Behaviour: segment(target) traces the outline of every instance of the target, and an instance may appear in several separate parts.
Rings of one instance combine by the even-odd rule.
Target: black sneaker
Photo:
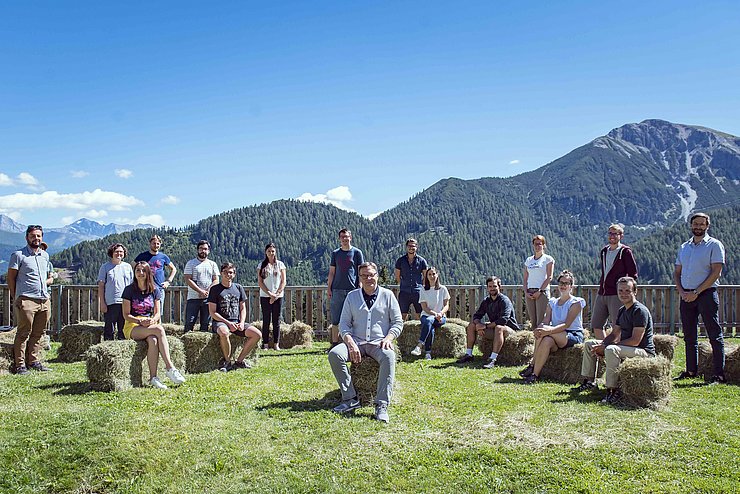
[[[586,380],[584,380],[581,384],[570,389],[574,392],[580,392],[598,389],[598,385],[596,383]]]
[[[524,379],[523,384],[528,385],[534,384],[539,381],[539,377],[535,374],[533,373],[529,375]]]
[[[40,362],[33,362],[35,363],[29,365],[29,369],[36,371],[42,372],[46,372],[51,371],[51,368]]]
[[[224,358],[221,358],[218,365],[218,370],[221,372],[228,372],[231,368],[232,366],[230,362]]]
[[[26,375],[30,374],[30,371],[24,366],[20,366],[15,369],[15,374],[20,375]]]
[[[527,367],[519,372],[520,377],[526,378],[527,377],[533,373],[533,365],[528,365]]]
[[[246,369],[251,369],[251,365],[248,363],[244,361],[235,361],[231,367],[231,370]]]
[[[473,356],[466,353],[466,354],[461,357],[457,359],[456,363],[459,364],[463,364],[471,361],[475,358]]]
[[[714,375],[710,380],[709,384],[711,385],[720,384],[726,384],[727,382],[726,377],[723,375]]]
[[[673,380],[675,381],[688,379],[692,379],[697,377],[697,373],[690,373],[687,371],[683,371]]]

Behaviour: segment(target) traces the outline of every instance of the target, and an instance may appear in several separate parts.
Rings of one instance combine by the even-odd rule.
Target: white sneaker
[[[423,348],[423,344],[417,344],[417,346],[409,353],[413,356],[420,356],[422,353]]]
[[[186,380],[182,374],[174,367],[166,371],[166,375],[173,384],[178,385],[183,384]]]
[[[50,340],[50,336],[47,334],[42,337],[42,345],[44,350],[46,351],[50,351],[51,349]]]
[[[164,390],[169,388],[166,385],[161,382],[157,376],[150,378],[150,385],[155,388]]]

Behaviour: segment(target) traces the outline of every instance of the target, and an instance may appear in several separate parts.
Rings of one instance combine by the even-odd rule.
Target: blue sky
[[[736,2],[299,2],[17,2],[0,3],[0,212],[22,222],[58,227],[84,216],[102,222],[146,222],[180,227],[221,211],[283,198],[329,200],[366,216],[394,206],[445,177],[509,176],[537,168],[622,124],[653,118],[706,126],[740,136],[740,3]]]

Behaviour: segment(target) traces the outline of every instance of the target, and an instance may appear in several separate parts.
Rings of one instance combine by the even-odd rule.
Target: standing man
[[[681,245],[675,262],[674,281],[680,296],[680,313],[686,348],[686,369],[676,379],[696,378],[698,367],[698,316],[702,317],[713,352],[713,375],[710,383],[725,383],[724,368],[725,359],[723,335],[718,316],[719,302],[716,289],[725,261],[725,249],[721,242],[706,233],[710,226],[710,217],[703,213],[696,213],[691,216],[690,223],[693,237]]]
[[[456,361],[459,365],[473,360],[472,354],[477,335],[485,337],[486,330],[493,330],[493,349],[488,362],[482,366],[488,370],[494,368],[497,357],[503,345],[507,332],[507,327],[516,330],[520,329],[517,323],[512,302],[507,296],[501,293],[501,280],[494,276],[486,279],[486,284],[489,297],[483,300],[467,327],[467,346],[466,353]],[[485,324],[482,320],[485,315],[489,319]]]
[[[221,282],[216,284],[209,289],[208,303],[210,315],[213,320],[212,332],[218,334],[223,356],[218,365],[218,370],[224,372],[234,369],[246,369],[251,367],[244,359],[255,348],[261,337],[261,333],[256,327],[246,324],[246,293],[241,285],[234,282],[236,271],[234,264],[226,262],[221,265]],[[230,359],[232,349],[230,339],[232,333],[246,338],[242,350],[234,363]]]
[[[371,262],[361,263],[358,270],[363,288],[349,292],[341,314],[340,329],[343,342],[331,349],[328,356],[332,371],[339,385],[342,396],[342,402],[332,410],[343,415],[360,407],[360,403],[357,397],[347,365],[348,361],[358,365],[364,357],[369,357],[377,361],[380,367],[377,386],[374,418],[385,423],[389,422],[388,408],[391,398],[395,372],[396,355],[393,346],[393,340],[399,336],[402,330],[403,322],[398,303],[392,291],[378,286],[378,275],[377,266]]]
[[[636,279],[629,277],[623,277],[618,280],[618,296],[623,305],[618,312],[612,332],[603,340],[590,340],[586,342],[582,357],[582,368],[581,373],[584,380],[574,391],[578,392],[597,388],[595,381],[597,356],[604,356],[606,364],[606,379],[607,395],[602,399],[601,404],[615,404],[619,402],[621,394],[618,388],[617,369],[625,359],[654,357],[656,353],[653,338],[653,326],[652,317],[648,309],[636,299]]]
[[[208,296],[210,287],[219,281],[219,269],[215,262],[209,259],[210,245],[207,240],[200,240],[197,245],[197,257],[188,261],[184,269],[184,278],[188,286],[185,322],[185,332],[192,331],[197,317],[200,321],[200,331],[207,331],[211,320],[208,304]]]
[[[617,281],[623,277],[630,277],[636,280],[638,275],[636,263],[630,247],[621,243],[624,233],[623,225],[617,224],[611,224],[608,230],[608,244],[600,251],[601,273],[598,291],[591,314],[591,324],[592,332],[597,339],[603,340],[605,336],[604,328],[607,318],[613,326],[615,323],[617,314],[622,304],[617,294]]]
[[[410,238],[406,241],[406,248],[407,254],[399,258],[395,264],[395,277],[396,281],[399,285],[399,291],[398,300],[404,322],[407,318],[410,306],[413,305],[415,309],[415,319],[419,319],[422,310],[419,299],[424,277],[428,268],[427,261],[422,257],[417,255],[418,244],[416,239]]]
[[[352,235],[350,230],[344,228],[339,231],[340,247],[332,252],[327,284],[328,288],[327,294],[330,304],[331,324],[330,329],[332,348],[339,344],[339,334],[338,327],[344,302],[349,292],[358,288],[358,268],[364,261],[363,252],[351,245]]]
[[[7,275],[7,283],[10,291],[14,296],[15,317],[17,328],[14,344],[14,362],[16,374],[27,375],[30,369],[38,371],[47,371],[51,369],[40,361],[41,340],[50,316],[51,305],[48,286],[53,281],[51,264],[47,252],[40,247],[44,232],[40,225],[29,225],[26,231],[27,246],[11,254]]]
[[[140,254],[135,258],[134,262],[147,262],[151,267],[155,283],[160,290],[160,300],[163,304],[165,296],[164,290],[169,287],[174,279],[177,269],[166,254],[159,252],[162,244],[162,239],[157,235],[153,235],[149,241],[150,249]],[[169,271],[169,275],[165,280],[165,266]]]

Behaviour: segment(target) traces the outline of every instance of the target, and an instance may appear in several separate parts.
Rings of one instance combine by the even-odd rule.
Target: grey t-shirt
[[[209,288],[213,282],[213,277],[219,275],[219,269],[216,263],[209,259],[201,261],[197,257],[188,261],[184,269],[184,275],[190,275],[197,286],[204,290]],[[200,294],[194,290],[188,285],[187,300],[199,299],[205,299]]]
[[[644,327],[645,329],[643,336],[637,347],[642,348],[650,354],[655,356],[655,348],[653,338],[653,324],[652,317],[648,309],[637,300],[629,309],[623,306],[619,310],[616,320],[616,324],[620,327],[621,331],[620,341],[623,341],[631,338],[635,327]]]
[[[604,278],[608,274],[613,266],[618,254],[621,249],[621,244],[616,249],[612,250],[613,249],[607,249],[605,259]]]
[[[16,290],[15,297],[27,297],[40,300],[44,300],[49,298],[49,294],[46,281],[52,269],[47,252],[40,248],[38,252],[34,252],[27,246],[22,249],[14,252],[11,255],[8,268],[17,270],[18,274],[16,280]]]
[[[110,261],[103,264],[98,272],[97,282],[104,282],[105,301],[106,305],[121,304],[122,300],[123,290],[133,282],[134,276],[133,270],[130,264],[122,262],[117,265]]]

